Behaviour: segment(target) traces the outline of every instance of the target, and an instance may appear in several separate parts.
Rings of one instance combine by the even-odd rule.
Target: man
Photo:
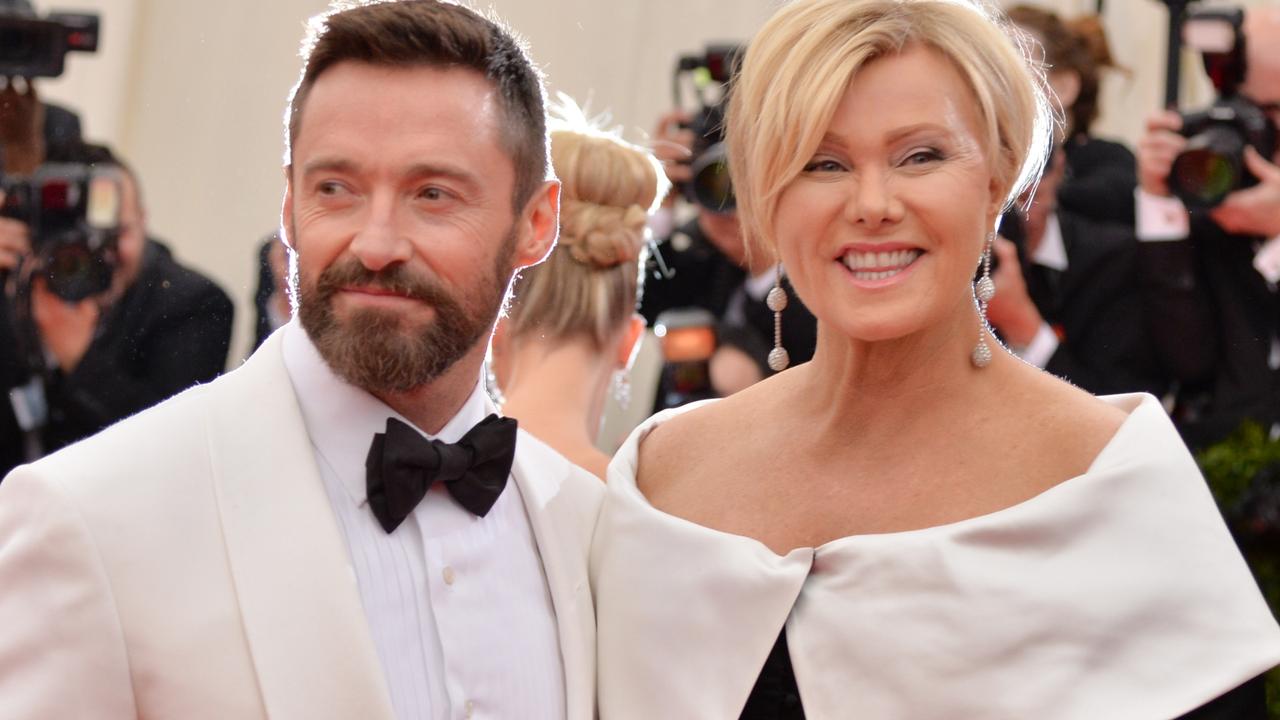
[[[1137,243],[1129,226],[1093,221],[1060,207],[1060,189],[1066,173],[1067,159],[1059,147],[1035,189],[1028,211],[1023,215],[1008,214],[1001,230],[1006,237],[996,237],[994,252],[997,262],[991,276],[997,290],[988,307],[988,319],[1006,343],[1023,359],[1096,395],[1147,391],[1160,397],[1168,387],[1147,331],[1141,292],[1136,280]]]
[[[1159,112],[1148,119],[1147,132],[1138,145],[1137,233],[1141,241],[1140,264],[1153,339],[1172,376],[1182,384],[1176,418],[1188,444],[1197,449],[1223,439],[1247,419],[1269,428],[1280,428],[1280,264],[1280,152],[1266,159],[1250,146],[1245,152],[1245,165],[1260,180],[1257,185],[1230,193],[1222,203],[1207,213],[1189,215],[1181,202],[1171,196],[1167,181],[1174,159],[1186,147],[1187,139],[1178,134],[1182,119],[1174,112]],[[1238,92],[1265,109],[1273,126],[1280,125],[1280,8],[1249,8],[1244,17],[1246,72]]]
[[[590,718],[593,712],[594,618],[586,573],[587,549],[603,489],[599,482],[493,413],[478,383],[487,340],[514,269],[541,261],[556,238],[559,187],[549,180],[540,76],[508,33],[468,9],[436,0],[407,0],[335,11],[310,23],[305,69],[290,103],[283,226],[295,257],[298,320],[273,335],[241,368],[9,476],[0,493],[0,717],[363,718]]]
[[[84,146],[66,158],[104,170],[118,169],[120,196],[119,236],[110,289],[100,295],[73,302],[63,300],[50,291],[38,276],[29,286],[30,328],[16,327],[12,331],[37,346],[37,352],[4,360],[10,364],[35,365],[30,356],[50,358],[47,367],[16,367],[5,373],[25,380],[29,373],[36,377],[45,400],[47,420],[42,426],[30,429],[36,454],[50,452],[90,435],[112,423],[147,408],[195,384],[212,380],[224,369],[231,338],[234,307],[229,297],[212,280],[178,263],[164,244],[147,236],[144,208],[136,175],[102,147]],[[25,226],[14,220],[0,219],[0,233],[29,245]],[[11,431],[0,433],[0,439],[6,446],[22,446],[24,438]],[[0,465],[0,472],[8,472],[15,463]]]

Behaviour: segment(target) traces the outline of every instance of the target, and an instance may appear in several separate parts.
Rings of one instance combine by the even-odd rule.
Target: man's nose
[[[412,245],[402,230],[400,220],[400,211],[393,195],[389,193],[373,195],[349,248],[351,253],[357,257],[367,269],[377,272],[391,265],[409,260],[412,254]]]

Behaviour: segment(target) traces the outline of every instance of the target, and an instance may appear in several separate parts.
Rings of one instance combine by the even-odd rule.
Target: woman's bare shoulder
[[[1015,411],[1009,414],[1006,422],[1021,427],[1020,434],[1028,439],[1028,447],[1048,462],[1079,473],[1084,471],[1116,434],[1128,417],[1128,413],[1060,379],[1041,372],[1023,386],[1013,397]]]
[[[637,485],[645,496],[660,494],[686,479],[701,477],[719,461],[737,455],[749,441],[746,437],[754,423],[744,421],[756,413],[759,399],[745,392],[679,413],[655,426],[641,441],[638,448]]]

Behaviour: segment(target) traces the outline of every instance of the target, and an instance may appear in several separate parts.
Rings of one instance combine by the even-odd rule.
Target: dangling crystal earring
[[[505,405],[506,399],[498,383],[496,375],[493,369],[493,365],[492,360],[487,358],[484,364],[484,378],[485,388],[492,402],[500,409]]]
[[[781,283],[783,272],[782,266],[779,264],[776,269],[775,276],[775,285],[769,292],[766,298],[766,305],[774,314],[774,346],[767,356],[767,364],[774,372],[780,372],[789,366],[789,354],[782,345],[781,328],[781,313],[788,305],[788,297]]]
[[[995,294],[995,285],[990,276],[991,259],[995,234],[991,231],[987,236],[982,259],[983,270],[982,277],[974,284],[974,291],[978,302],[980,318],[979,339],[971,355],[971,361],[976,368],[985,368],[992,361],[992,352],[986,340],[988,330],[987,315],[988,304]]]
[[[611,393],[617,405],[620,409],[625,410],[629,407],[631,396],[631,385],[628,373],[625,370],[619,369],[614,371],[611,382]]]

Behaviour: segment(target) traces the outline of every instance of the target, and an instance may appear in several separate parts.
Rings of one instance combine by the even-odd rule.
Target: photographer
[[[1138,145],[1137,233],[1141,242],[1139,263],[1151,332],[1164,362],[1181,387],[1175,417],[1189,445],[1198,449],[1222,439],[1247,419],[1275,428],[1280,421],[1280,299],[1277,295],[1280,264],[1280,152],[1264,158],[1253,146],[1244,149],[1243,162],[1258,184],[1229,192],[1218,205],[1189,212],[1170,184],[1176,161],[1189,147],[1181,115],[1168,110],[1148,117],[1147,132]],[[1237,97],[1264,112],[1273,135],[1280,118],[1280,8],[1252,8],[1245,13],[1242,25],[1244,70]]]
[[[98,168],[119,169],[120,225],[109,289],[86,299],[69,302],[51,291],[44,272],[23,273],[25,290],[10,298],[13,338],[0,341],[14,348],[34,339],[40,351],[19,356],[20,363],[33,356],[46,358],[45,366],[24,369],[39,380],[47,407],[46,424],[32,431],[45,454],[96,432],[109,424],[148,407],[192,385],[213,379],[224,367],[230,342],[233,306],[226,294],[207,278],[178,264],[164,245],[146,235],[144,210],[136,176],[105,149],[87,146],[71,160]],[[18,260],[30,260],[40,240],[28,237],[27,226],[16,220],[0,217],[0,261],[12,269]],[[29,445],[29,438],[3,437],[4,447]],[[24,368],[10,368],[8,375],[19,375]]]
[[[717,322],[718,347],[710,362],[710,380],[716,395],[726,396],[772,373],[766,360],[774,341],[774,314],[766,305],[766,296],[775,284],[780,267],[774,258],[760,252],[749,253],[731,200],[722,204],[696,189],[687,193],[695,202],[697,216],[666,234],[659,227],[661,266],[652,258],[639,311],[652,326],[663,312],[684,307],[708,310]],[[674,187],[683,188],[695,182],[691,166],[723,141],[723,119],[720,107],[707,108],[700,119],[678,111],[662,116],[655,133],[653,147]],[[793,293],[785,276],[780,280],[791,300],[781,314],[782,346],[788,351],[792,365],[810,360],[816,344],[816,320]],[[670,217],[676,199],[674,191],[666,203],[666,217]]]
[[[988,306],[988,320],[1014,352],[1028,362],[1097,395],[1142,392],[1162,396],[1168,387],[1145,326],[1142,295],[1135,281],[1137,246],[1130,226],[1088,218],[1063,207],[1060,191],[1069,158],[1057,147],[1037,185],[1026,213],[1007,213],[993,250],[998,261],[991,275],[996,291]]]

